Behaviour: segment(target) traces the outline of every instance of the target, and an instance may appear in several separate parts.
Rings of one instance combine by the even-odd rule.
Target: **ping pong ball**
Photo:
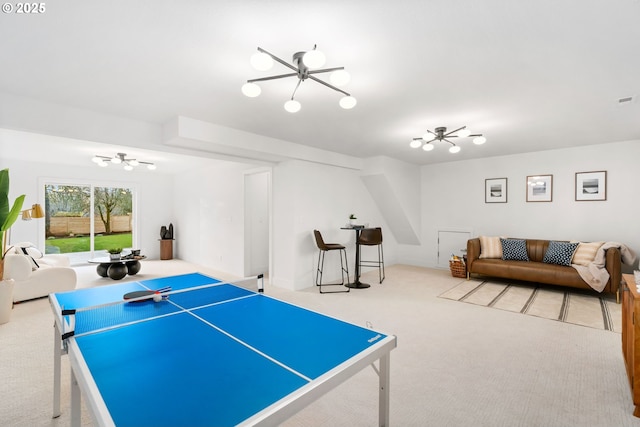
[[[160,302],[162,299],[162,295],[158,293],[159,294],[154,294],[153,298],[154,302]]]

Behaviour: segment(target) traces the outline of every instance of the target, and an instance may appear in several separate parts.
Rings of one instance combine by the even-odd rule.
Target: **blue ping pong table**
[[[97,426],[189,426],[278,425],[322,395],[378,360],[379,390],[379,426],[389,425],[389,397],[390,353],[396,346],[396,337],[345,322],[269,297],[262,292],[262,277],[253,278],[257,291],[218,280],[199,273],[188,274],[51,294],[49,298],[55,318],[54,387],[54,417],[60,415],[60,375],[62,354],[68,352],[71,370],[71,424],[78,427],[81,423],[81,394]],[[123,294],[133,291],[157,290],[169,286],[172,290],[159,301],[149,300],[123,302]]]

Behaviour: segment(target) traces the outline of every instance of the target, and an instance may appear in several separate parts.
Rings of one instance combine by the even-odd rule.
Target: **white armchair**
[[[46,296],[51,293],[72,290],[76,288],[77,276],[75,270],[71,268],[69,258],[64,255],[46,255],[39,258],[20,253],[10,251],[6,254],[5,261],[4,279],[12,278],[15,282],[13,301],[18,302]]]

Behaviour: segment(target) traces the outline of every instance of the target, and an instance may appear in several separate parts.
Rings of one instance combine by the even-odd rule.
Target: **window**
[[[82,262],[89,258],[105,255],[102,251],[112,248],[132,248],[134,239],[133,222],[133,189],[123,187],[98,186],[90,184],[66,184],[46,183],[45,188],[45,253],[55,253],[76,254],[75,262]]]

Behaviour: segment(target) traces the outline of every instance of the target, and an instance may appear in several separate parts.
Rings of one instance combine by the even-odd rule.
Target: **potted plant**
[[[13,279],[4,280],[4,264],[8,241],[8,232],[17,219],[20,214],[25,197],[25,195],[21,195],[14,200],[12,206],[9,201],[9,169],[0,170],[0,239],[1,241],[0,250],[0,324],[8,322],[10,318],[13,300],[13,293],[14,283]]]
[[[120,260],[121,258],[121,256],[122,248],[115,247],[117,248],[111,248],[107,250],[110,255],[110,259],[113,260]]]
[[[355,225],[355,221],[357,220],[357,216],[356,218],[355,214],[351,214],[349,217],[349,221],[350,225]]]

